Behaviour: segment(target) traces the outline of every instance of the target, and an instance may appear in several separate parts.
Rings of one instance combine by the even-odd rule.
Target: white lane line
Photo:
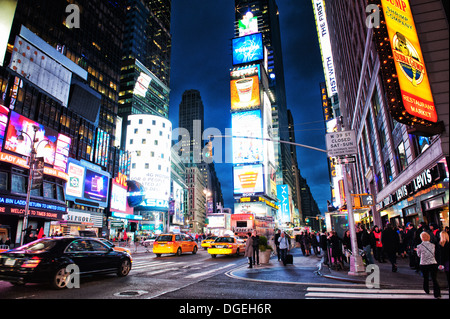
[[[192,274],[185,277],[186,278],[190,279],[193,278],[197,278],[220,270],[231,267],[236,265],[234,263],[218,268],[212,269],[208,271]]]

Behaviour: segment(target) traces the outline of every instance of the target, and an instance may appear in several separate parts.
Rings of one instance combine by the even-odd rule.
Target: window
[[[146,139],[142,139],[142,144],[146,144]]]
[[[43,185],[44,194],[44,198],[56,199],[56,189],[54,184],[44,182]]]
[[[143,124],[143,120],[141,119],[139,119],[139,124]]]
[[[26,193],[26,177],[21,175],[12,174],[11,179],[11,190],[12,192],[21,193]]]
[[[398,146],[396,150],[396,158],[398,167],[400,172],[402,171],[408,166],[406,154],[404,144],[402,141]]]
[[[133,139],[130,139],[130,145],[133,144]]]
[[[384,165],[385,172],[386,178],[386,182],[387,184],[391,182],[393,179],[392,170],[391,165],[389,159]]]
[[[91,246],[93,251],[100,252],[105,252],[105,253],[109,251],[109,249],[103,244],[99,242],[93,240],[91,241],[90,242]]]
[[[0,190],[7,190],[8,188],[8,173],[6,172],[0,172]]]
[[[149,163],[145,163],[145,169],[149,169]]]
[[[151,129],[147,129],[147,134],[151,134]]]

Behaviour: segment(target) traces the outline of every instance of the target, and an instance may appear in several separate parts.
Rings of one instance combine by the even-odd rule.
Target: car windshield
[[[215,240],[216,244],[217,242],[228,243],[233,243],[233,238],[227,237],[220,237]]]
[[[161,242],[172,241],[172,235],[159,235],[161,236],[157,237],[156,241]]]
[[[49,239],[41,239],[32,242],[28,244],[19,247],[15,250],[24,250],[28,253],[32,253],[36,254],[48,251],[55,246],[56,242],[55,240]]]
[[[206,240],[214,240],[218,237],[214,236],[209,236],[211,237],[207,237]]]

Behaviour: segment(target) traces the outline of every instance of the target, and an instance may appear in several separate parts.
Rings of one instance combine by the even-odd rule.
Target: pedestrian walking
[[[315,232],[313,232],[311,236],[311,244],[313,248],[314,253],[316,256],[319,255],[319,250],[318,246],[319,246],[318,234]]]
[[[328,238],[330,242],[332,258],[334,259],[334,264],[336,268],[337,270],[338,268],[338,264],[343,270],[344,268],[343,262],[342,260],[343,256],[342,251],[342,244],[341,240],[337,235],[336,231],[331,231],[330,233],[330,237]]]
[[[449,272],[449,259],[450,249],[449,236],[447,232],[443,230],[440,234],[440,239],[439,246],[438,246],[440,250],[440,267],[443,268],[444,272],[445,272],[448,284],[448,287],[450,287]]]
[[[415,234],[416,230],[414,225],[411,223],[407,223],[406,228],[406,232],[404,240],[407,254],[408,254],[409,258],[409,264],[410,268],[415,269],[416,267],[416,263],[417,255],[414,249],[415,248],[414,243]]]
[[[400,225],[397,230],[397,232],[399,236],[399,247],[398,252],[402,258],[405,258],[407,254],[406,253],[406,247],[405,238],[406,234],[404,230],[404,227]]]
[[[441,298],[441,293],[439,285],[437,281],[438,264],[435,258],[435,245],[430,242],[430,234],[424,231],[420,235],[422,243],[417,246],[416,251],[418,256],[420,260],[420,268],[423,274],[423,288],[426,294],[429,294],[429,276],[430,274],[433,284],[433,293],[435,298]]]
[[[330,265],[328,250],[328,241],[327,236],[325,232],[322,232],[320,235],[320,247],[323,252],[323,261],[325,265]]]
[[[259,237],[257,234],[256,230],[254,230],[252,236],[253,255],[253,260],[252,258],[253,264],[253,265],[258,264],[256,265],[260,265],[259,260]]]
[[[281,232],[281,234],[278,240],[280,249],[281,261],[285,264],[287,254],[290,246],[289,241],[285,233],[283,232]]]
[[[342,241],[343,248],[344,254],[345,259],[346,263],[349,263],[350,253],[352,250],[351,246],[350,231],[348,230],[346,231],[345,232]]]
[[[381,239],[382,233],[379,227],[375,225],[373,228],[372,234],[375,248],[374,251],[374,255],[375,259],[381,263],[385,263],[384,258],[382,241]]]
[[[367,263],[370,264],[375,264],[371,251],[371,246],[370,235],[367,230],[366,230],[364,225],[360,225],[361,241],[362,248],[364,251],[367,259]]]
[[[274,237],[274,241],[276,248],[276,250],[278,261],[280,261],[280,248],[279,239],[281,235],[281,230],[279,229],[278,228],[277,232]]]
[[[311,252],[311,236],[309,231],[307,231],[303,237],[302,239],[303,245],[305,248],[305,256],[310,256]]]
[[[248,238],[246,242],[245,251],[244,256],[248,258],[249,265],[248,268],[252,268],[253,249],[252,236],[252,235],[249,231],[248,236]]]
[[[388,258],[391,263],[392,267],[392,272],[397,272],[398,269],[397,264],[396,258],[399,245],[399,237],[398,233],[394,230],[392,224],[391,225],[390,223],[386,225],[385,229],[382,233],[381,237],[383,249]]]

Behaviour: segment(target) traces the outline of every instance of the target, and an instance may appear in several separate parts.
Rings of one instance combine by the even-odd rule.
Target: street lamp
[[[31,141],[31,151],[29,165],[29,175],[27,188],[27,192],[25,210],[23,219],[23,223],[20,243],[21,247],[23,245],[24,237],[24,233],[28,226],[29,205],[30,201],[31,191],[34,169],[34,164],[36,156],[36,152],[35,143],[39,141],[36,137],[36,133],[39,129],[39,126],[35,125],[32,126],[34,133],[32,138],[24,131],[18,131],[21,133],[18,137],[18,141],[24,141],[24,133]]]

